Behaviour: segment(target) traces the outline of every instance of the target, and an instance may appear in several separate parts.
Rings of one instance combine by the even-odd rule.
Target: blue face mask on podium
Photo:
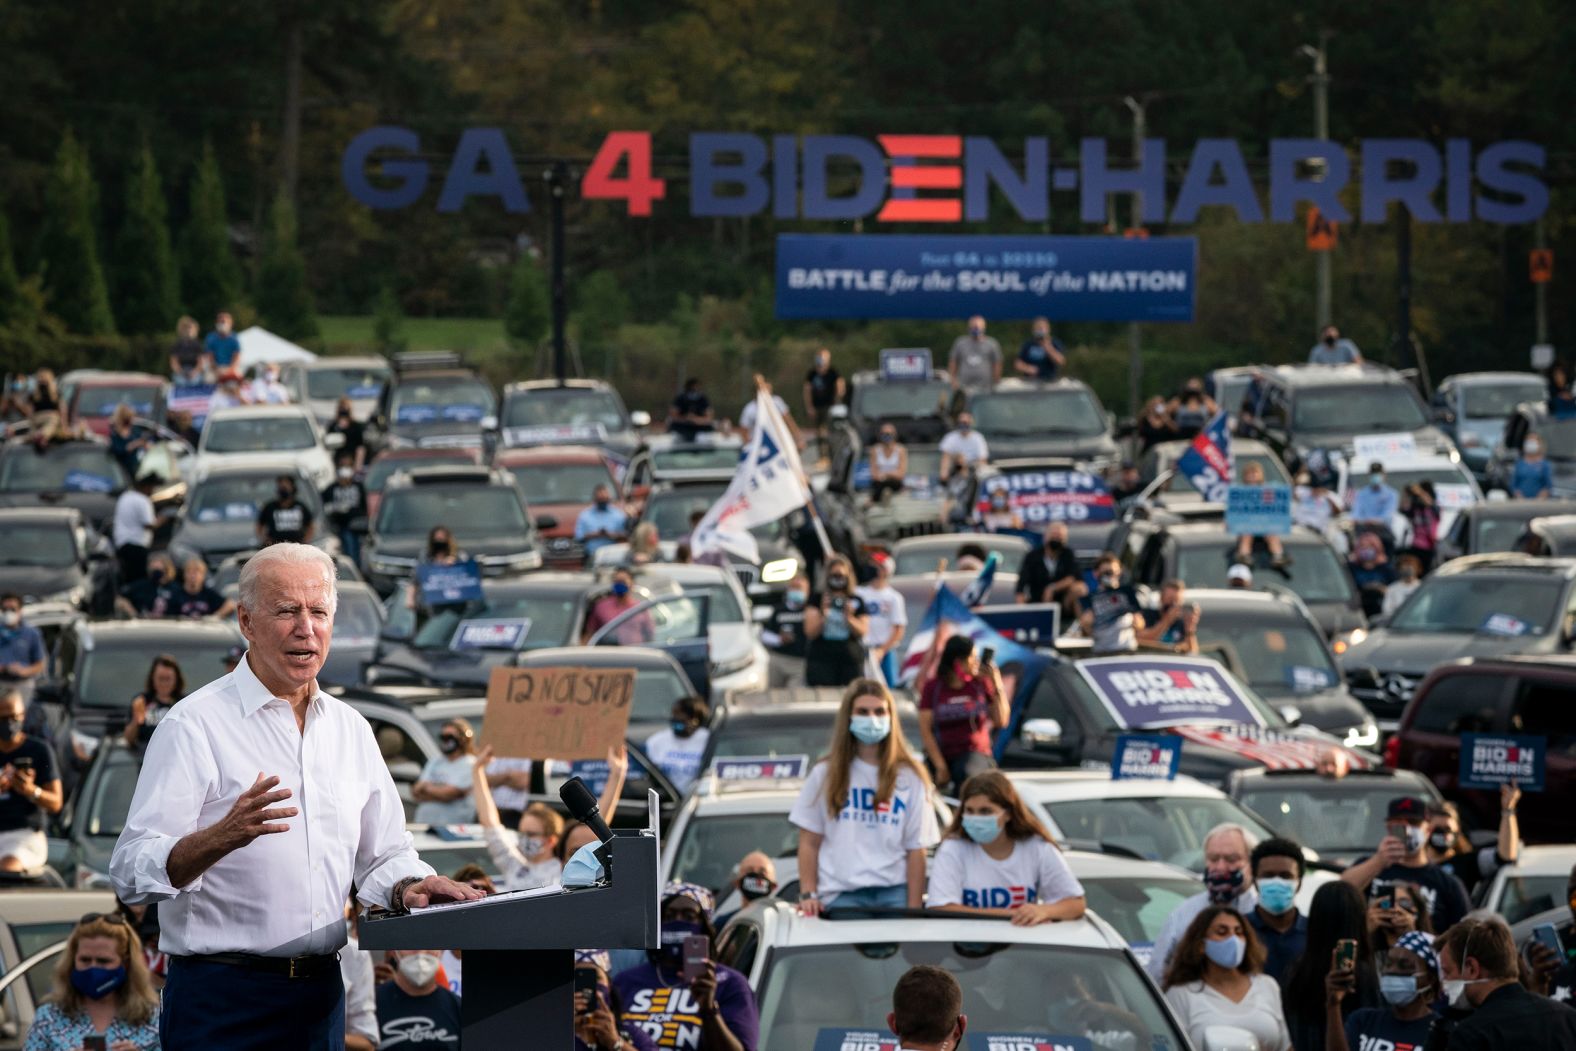
[[[596,841],[585,845],[575,852],[564,866],[561,879],[563,887],[587,887],[594,886],[606,879],[606,873],[600,861],[595,855],[595,851],[601,844]]]

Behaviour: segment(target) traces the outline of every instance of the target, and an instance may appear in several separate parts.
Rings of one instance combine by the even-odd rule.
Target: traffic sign
[[[1529,273],[1530,281],[1535,284],[1544,284],[1552,281],[1554,264],[1554,252],[1550,249],[1534,249],[1529,252]]]
[[[1314,252],[1326,252],[1333,251],[1336,245],[1338,223],[1328,219],[1315,207],[1310,207],[1307,215],[1306,236],[1306,245],[1308,250]]]

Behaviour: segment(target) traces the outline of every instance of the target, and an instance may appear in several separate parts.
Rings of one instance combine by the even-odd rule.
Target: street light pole
[[[1142,375],[1143,369],[1139,325],[1136,321],[1130,322],[1128,335],[1129,349],[1129,413],[1134,420],[1138,419],[1142,394]],[[1133,116],[1132,149],[1134,163],[1141,166],[1143,162],[1143,147],[1147,129],[1146,114],[1146,102],[1133,96],[1128,96],[1123,100]],[[1132,195],[1131,225],[1135,230],[1141,228],[1143,223],[1143,194],[1135,190]]]
[[[1313,61],[1313,72],[1310,78],[1313,89],[1315,129],[1315,138],[1321,142],[1329,140],[1328,109],[1328,87],[1330,79],[1327,62],[1327,47],[1330,31],[1320,30],[1318,47],[1304,45],[1300,51]],[[1320,331],[1332,321],[1331,285],[1332,275],[1332,251],[1314,252],[1316,263],[1316,331]],[[1322,171],[1318,177],[1322,180],[1328,173]]]

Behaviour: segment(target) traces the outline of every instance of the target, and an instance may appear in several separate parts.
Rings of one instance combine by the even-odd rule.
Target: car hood
[[[534,534],[522,538],[520,534],[505,535],[501,534],[495,537],[467,538],[460,544],[465,554],[478,559],[496,556],[524,555],[535,549]],[[395,558],[418,559],[426,548],[426,535],[417,535],[376,538],[373,549],[377,555]]]
[[[97,527],[101,528],[107,524],[112,515],[118,494],[113,494],[58,490],[40,490],[36,491],[14,491],[0,493],[0,508],[17,507],[35,508],[40,506],[51,507],[69,507],[80,511]]]
[[[84,582],[85,576],[77,565],[62,567],[16,566],[0,566],[0,593],[14,593],[23,597],[24,601],[30,603],[73,588]]]
[[[1364,725],[1369,719],[1367,709],[1342,687],[1313,691],[1299,691],[1289,686],[1270,687],[1256,684],[1252,687],[1261,697],[1279,709],[1290,705],[1300,711],[1304,725],[1341,736],[1347,730]]]
[[[1328,638],[1366,626],[1366,618],[1360,609],[1355,609],[1346,603],[1337,601],[1321,602],[1310,602],[1304,601],[1305,605],[1323,633]]]
[[[983,431],[993,461],[1026,458],[1063,458],[1078,461],[1094,459],[1108,459],[1117,457],[1117,449],[1113,440],[1106,434],[1083,437],[1071,435],[1053,436],[994,433]]]
[[[436,683],[470,687],[487,687],[492,668],[508,666],[514,656],[514,651],[492,650],[452,651],[448,650],[421,650],[402,645],[394,645],[384,649],[377,659],[379,664],[411,671]]]
[[[1397,632],[1381,628],[1374,631],[1362,642],[1350,648],[1338,661],[1345,672],[1371,667],[1384,672],[1402,672],[1422,676],[1444,661],[1468,657],[1495,657],[1526,652],[1543,640],[1544,636],[1502,636],[1483,633],[1421,633]]]

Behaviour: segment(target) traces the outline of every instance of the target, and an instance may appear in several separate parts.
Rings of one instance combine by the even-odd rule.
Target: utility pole
[[[1328,93],[1329,77],[1327,61],[1327,46],[1331,31],[1320,30],[1318,47],[1305,45],[1299,50],[1313,61],[1313,72],[1309,79],[1313,87],[1315,130],[1315,138],[1320,141],[1329,141],[1328,110]],[[1320,331],[1332,321],[1331,285],[1332,265],[1332,251],[1314,252],[1316,263],[1316,331]],[[1328,173],[1322,170],[1318,176],[1321,181]]]
[[[1548,281],[1534,283],[1535,299],[1535,344],[1541,346],[1548,343],[1548,325],[1547,302]],[[1541,250],[1547,248],[1545,218],[1540,215],[1535,224],[1535,248]]]
[[[1136,421],[1139,417],[1142,394],[1142,361],[1139,325],[1136,321],[1129,324],[1128,338],[1129,348],[1129,414]],[[1128,96],[1123,100],[1133,116],[1132,151],[1135,165],[1142,165],[1144,140],[1146,135],[1146,100]],[[1135,230],[1142,227],[1143,205],[1142,193],[1136,190],[1132,195],[1131,225]]]
[[[564,161],[555,161],[545,176],[549,188],[551,215],[551,288],[552,342],[554,354],[554,374],[559,384],[563,385],[567,377],[566,344],[566,324],[565,251],[565,196],[569,178],[567,166]]]

